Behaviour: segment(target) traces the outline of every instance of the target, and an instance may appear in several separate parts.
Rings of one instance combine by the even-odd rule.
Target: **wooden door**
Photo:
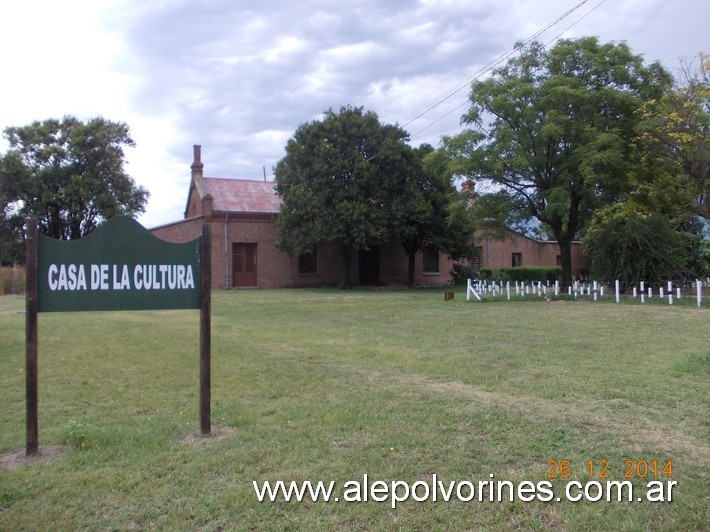
[[[257,243],[233,243],[233,287],[254,287],[258,286],[257,269]]]

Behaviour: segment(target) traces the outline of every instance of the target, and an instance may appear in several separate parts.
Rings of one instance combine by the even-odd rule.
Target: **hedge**
[[[482,268],[480,271],[480,278],[485,280],[500,281],[524,281],[528,282],[535,281],[555,281],[560,279],[561,275],[561,268],[557,266],[521,266],[515,267],[495,269],[489,268]]]

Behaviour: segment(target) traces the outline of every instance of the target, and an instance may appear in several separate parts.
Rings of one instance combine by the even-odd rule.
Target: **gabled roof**
[[[238,179],[218,178],[198,177],[193,179],[193,185],[188,196],[188,207],[190,200],[190,196],[196,188],[200,200],[207,195],[212,196],[212,210],[220,212],[243,213],[278,214],[282,202],[275,190],[275,182]]]
[[[276,214],[280,211],[282,201],[275,191],[275,182],[237,179],[209,178],[204,177],[203,181],[207,191],[213,197],[213,210],[224,212],[261,213]]]

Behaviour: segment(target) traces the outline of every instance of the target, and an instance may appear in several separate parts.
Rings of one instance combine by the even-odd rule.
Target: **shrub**
[[[520,267],[500,268],[500,280],[521,281],[531,282],[532,281],[555,281],[560,279],[561,275],[561,268],[557,266],[518,266]]]
[[[555,281],[560,279],[561,273],[561,268],[557,266],[521,266],[515,267],[495,269],[489,268],[482,268],[480,272],[480,278],[485,280],[498,281],[524,281],[528,282],[535,281]]]
[[[20,294],[24,293],[25,285],[25,272],[23,268],[17,267],[0,267],[0,295],[15,294]]]
[[[479,276],[477,272],[470,265],[456,262],[450,271],[454,284],[465,283],[469,279],[477,279]]]
[[[636,212],[627,212],[619,208],[609,208],[596,213],[583,241],[583,246],[590,260],[592,275],[604,282],[610,283],[618,279],[625,285],[632,285],[644,281],[652,283],[661,283],[678,277],[679,273],[685,272],[690,256],[688,249],[686,235],[675,228],[671,220],[665,216],[657,213],[646,215]]]

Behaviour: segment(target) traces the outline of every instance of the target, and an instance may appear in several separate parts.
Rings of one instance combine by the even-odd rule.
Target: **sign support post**
[[[201,272],[200,287],[200,428],[203,435],[210,434],[211,430],[211,323],[211,226],[203,223],[200,253],[200,268]]]
[[[38,223],[35,218],[27,221],[26,248],[26,371],[26,456],[35,455],[38,451],[38,311],[37,300],[38,288],[37,278],[38,258]]]

